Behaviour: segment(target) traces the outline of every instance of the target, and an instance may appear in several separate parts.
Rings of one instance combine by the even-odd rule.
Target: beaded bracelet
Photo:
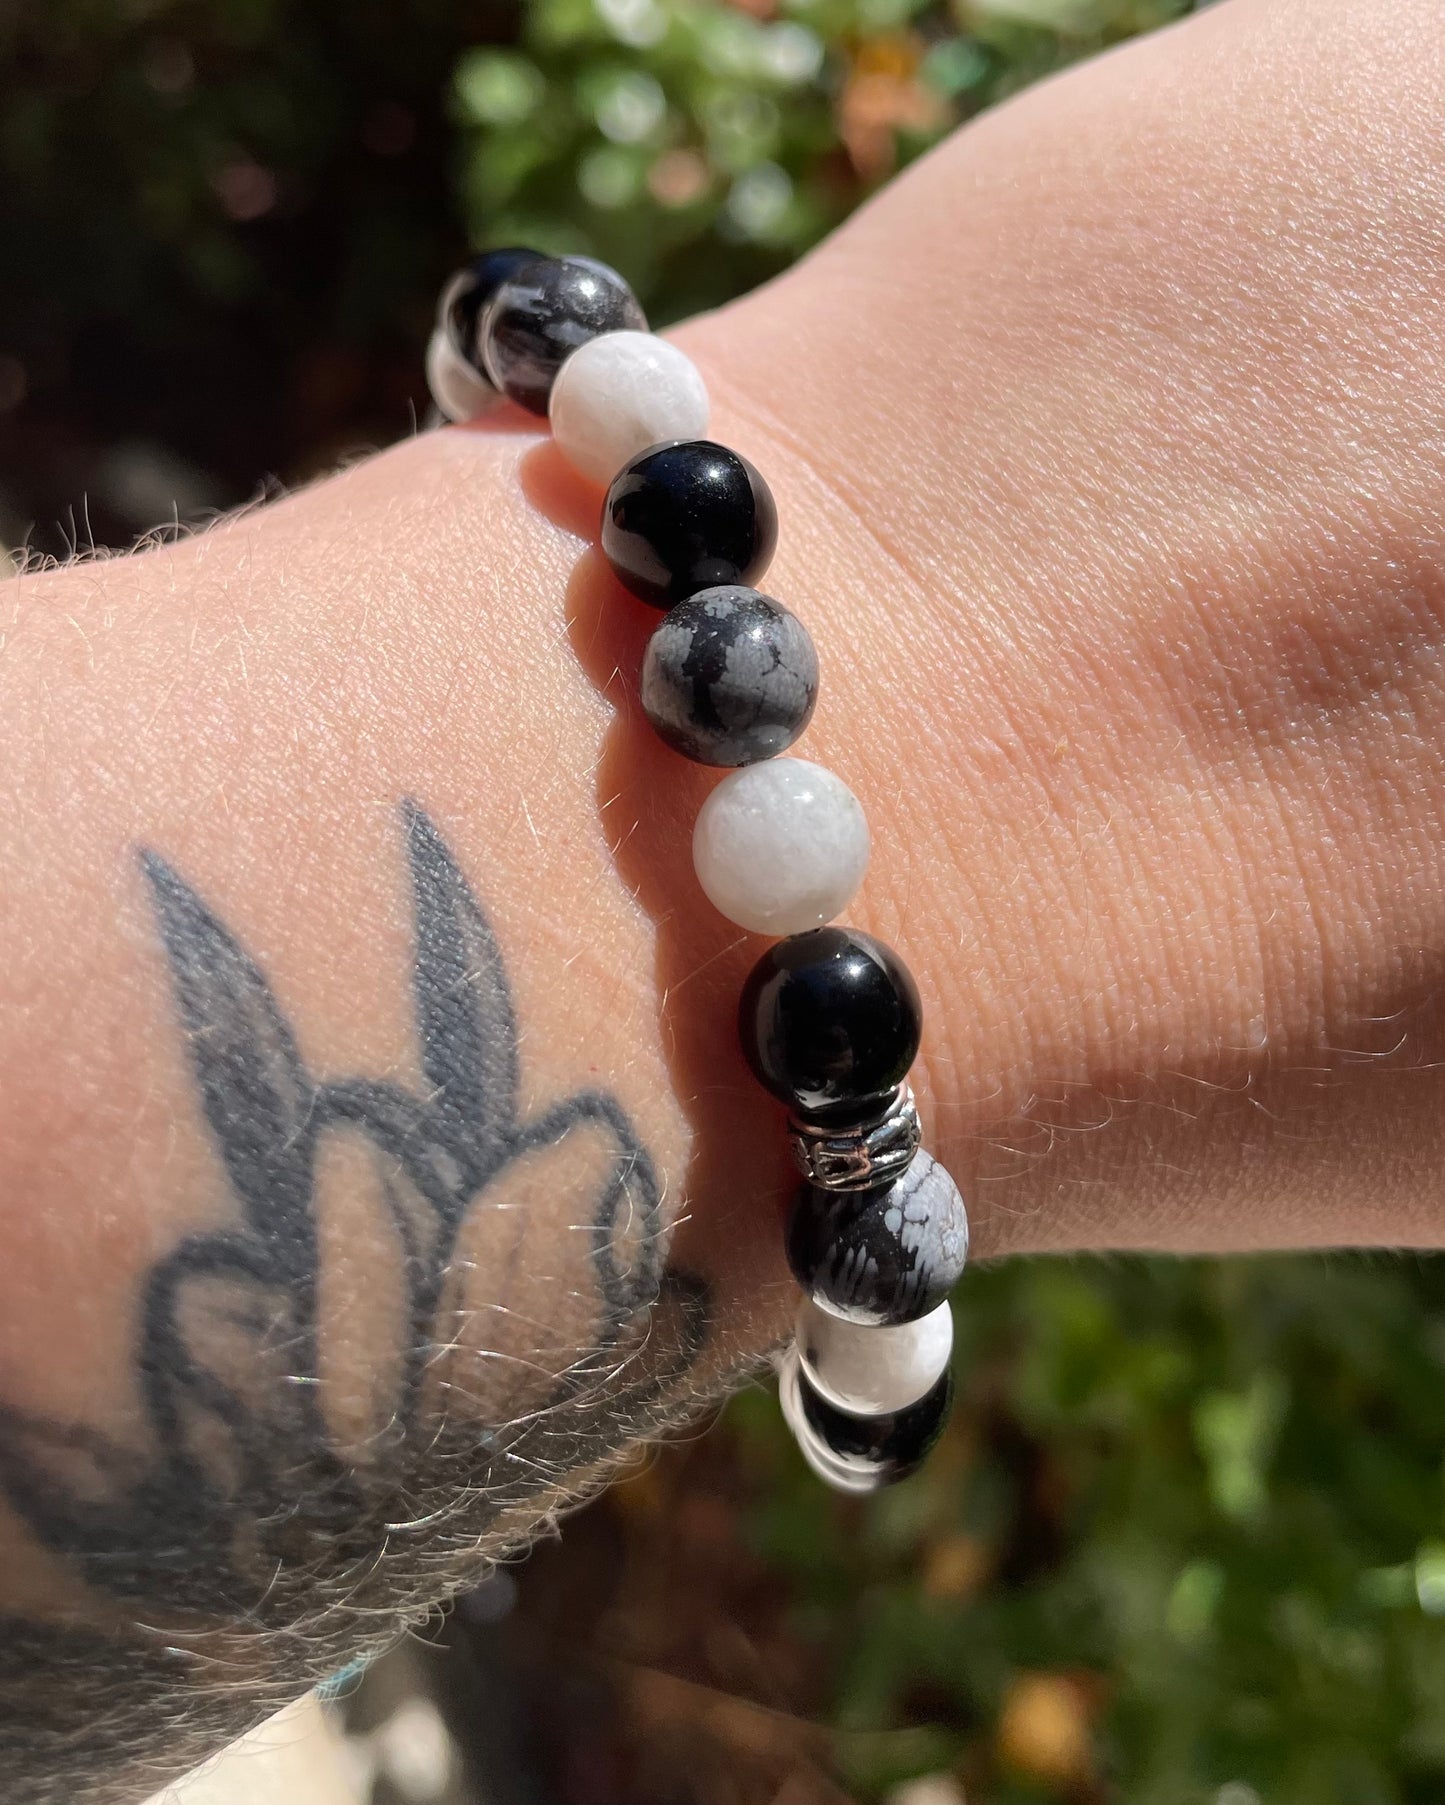
[[[622,277],[596,261],[509,248],[485,252],[444,287],[426,360],[429,389],[442,416],[465,421],[503,395],[550,421],[557,447],[583,476],[606,486],[600,547],[624,587],[665,614],[644,652],[640,688],[643,711],[664,742],[700,764],[733,769],[710,793],[696,820],[692,857],[701,888],[722,914],[749,932],[774,938],[746,980],[738,1012],[741,1044],[755,1076],[790,1109],[790,1147],[805,1180],[787,1220],[786,1257],[805,1295],[779,1372],[782,1409],[811,1469],[840,1491],[865,1493],[912,1473],[940,1434],[951,1399],[952,1316],[945,1297],[966,1263],[969,1227],[962,1197],[947,1172],[920,1148],[920,1123],[906,1078],[921,1041],[921,1004],[912,976],[894,951],[870,936],[832,923],[856,894],[870,854],[869,828],[855,796],[830,770],[783,754],[805,731],[818,697],[817,654],[802,622],[756,588],[777,543],[777,512],[766,482],[745,457],[705,438],[710,401],[699,373],[682,352],[649,334],[642,310]]]

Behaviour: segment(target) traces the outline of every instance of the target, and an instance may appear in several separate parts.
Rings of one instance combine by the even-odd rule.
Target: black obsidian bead
[[[836,1468],[849,1489],[859,1491],[891,1484],[908,1477],[919,1468],[943,1431],[952,1401],[952,1377],[947,1371],[924,1398],[900,1411],[885,1415],[858,1417],[837,1409],[819,1394],[801,1370],[797,1374],[798,1399],[804,1426],[825,1452],[820,1465]]]
[[[802,1289],[822,1310],[859,1324],[901,1324],[921,1319],[942,1303],[964,1270],[968,1249],[968,1221],[963,1199],[948,1172],[925,1152],[918,1152],[901,1178],[871,1191],[838,1192],[805,1185],[795,1200],[787,1223],[786,1250],[790,1266]]]
[[[915,983],[897,953],[876,939],[846,927],[825,927],[780,941],[763,954],[746,981],[739,1006],[739,1032],[745,1054],[759,1082],[805,1117],[822,1122],[842,1122],[880,1110],[884,1100],[905,1077],[918,1051],[923,1010]]]
[[[750,585],[766,570],[776,546],[778,525],[773,494],[755,467],[738,453],[708,440],[684,440],[653,447],[632,460],[612,482],[603,509],[601,540],[603,552],[622,583],[640,598],[658,608],[669,608],[704,589],[726,585]]]
[[[541,260],[542,253],[525,247],[499,247],[479,253],[448,285],[444,299],[444,323],[458,351],[479,371],[483,368],[477,330],[480,314],[502,285],[527,266]]]
[[[484,366],[492,382],[510,398],[536,414],[546,415],[554,377],[569,354],[595,337],[617,330],[648,330],[645,315],[624,278],[604,264],[583,256],[536,260],[514,271],[499,287],[480,317],[478,332]]]

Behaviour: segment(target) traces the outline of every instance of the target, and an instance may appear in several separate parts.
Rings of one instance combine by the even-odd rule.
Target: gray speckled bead
[[[704,765],[739,767],[772,757],[790,747],[807,727],[818,695],[818,660],[810,637],[799,619],[770,598],[742,585],[704,589],[673,607],[653,634],[644,656],[641,684],[642,707],[661,738],[679,752]]]
[[[873,1191],[840,1194],[804,1186],[792,1209],[787,1232],[787,1256],[799,1284],[818,1307],[851,1322],[893,1324],[916,1321],[941,1304],[963,1271],[968,1249],[968,1224],[963,1198],[948,1173],[927,1152],[919,1152],[901,1179]]]

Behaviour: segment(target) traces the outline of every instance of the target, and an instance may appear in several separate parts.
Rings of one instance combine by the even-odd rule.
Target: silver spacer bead
[[[846,1128],[823,1127],[795,1119],[789,1124],[789,1140],[795,1163],[809,1184],[830,1191],[870,1190],[899,1178],[908,1167],[922,1141],[921,1125],[911,1089],[906,1083],[898,1088],[883,1114]]]

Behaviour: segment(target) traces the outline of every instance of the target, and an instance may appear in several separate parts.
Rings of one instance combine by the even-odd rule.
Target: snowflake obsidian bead
[[[837,1193],[805,1185],[794,1202],[787,1228],[786,1247],[789,1263],[801,1287],[817,1306],[846,1320],[862,1324],[896,1324],[918,1320],[941,1305],[964,1270],[968,1249],[968,1223],[963,1197],[945,1169],[921,1150],[901,1178],[872,1191]]]
[[[747,587],[732,585],[705,589],[674,606],[654,632],[644,655],[641,680],[641,705],[659,736],[682,755],[711,766],[739,767],[770,758],[790,747],[806,729],[818,697],[819,673],[816,651],[803,623],[774,600]]]
[[[438,325],[445,329],[463,355],[480,371],[482,362],[478,341],[478,326],[481,313],[502,285],[528,266],[542,260],[541,252],[524,247],[498,247],[480,253],[451,279],[443,289],[438,305]]]
[[[777,513],[770,489],[750,462],[735,452],[708,440],[687,440],[654,447],[631,461],[611,483],[604,506],[601,539],[603,552],[622,583],[641,599],[660,608],[669,608],[702,590],[725,585],[750,585],[765,572],[777,543]]]
[[[740,1002],[739,1025],[743,1050],[758,1080],[802,1117],[842,1125],[880,1113],[909,1070],[921,1042],[922,1006],[914,981],[896,952],[872,937],[847,927],[826,927],[783,940],[763,954],[746,982]]]
[[[553,384],[565,359],[578,348],[605,333],[626,330],[646,331],[647,322],[639,303],[622,277],[605,265],[583,256],[536,260],[515,271],[499,287],[479,318],[478,334],[484,366],[494,385],[527,410],[546,416]]]
[[[500,285],[520,268],[538,260],[539,252],[519,247],[506,247],[483,252],[448,281],[439,298],[434,329],[426,353],[426,376],[433,401],[446,418],[456,423],[470,419],[496,401],[498,392],[483,367],[477,339],[478,316]]]

